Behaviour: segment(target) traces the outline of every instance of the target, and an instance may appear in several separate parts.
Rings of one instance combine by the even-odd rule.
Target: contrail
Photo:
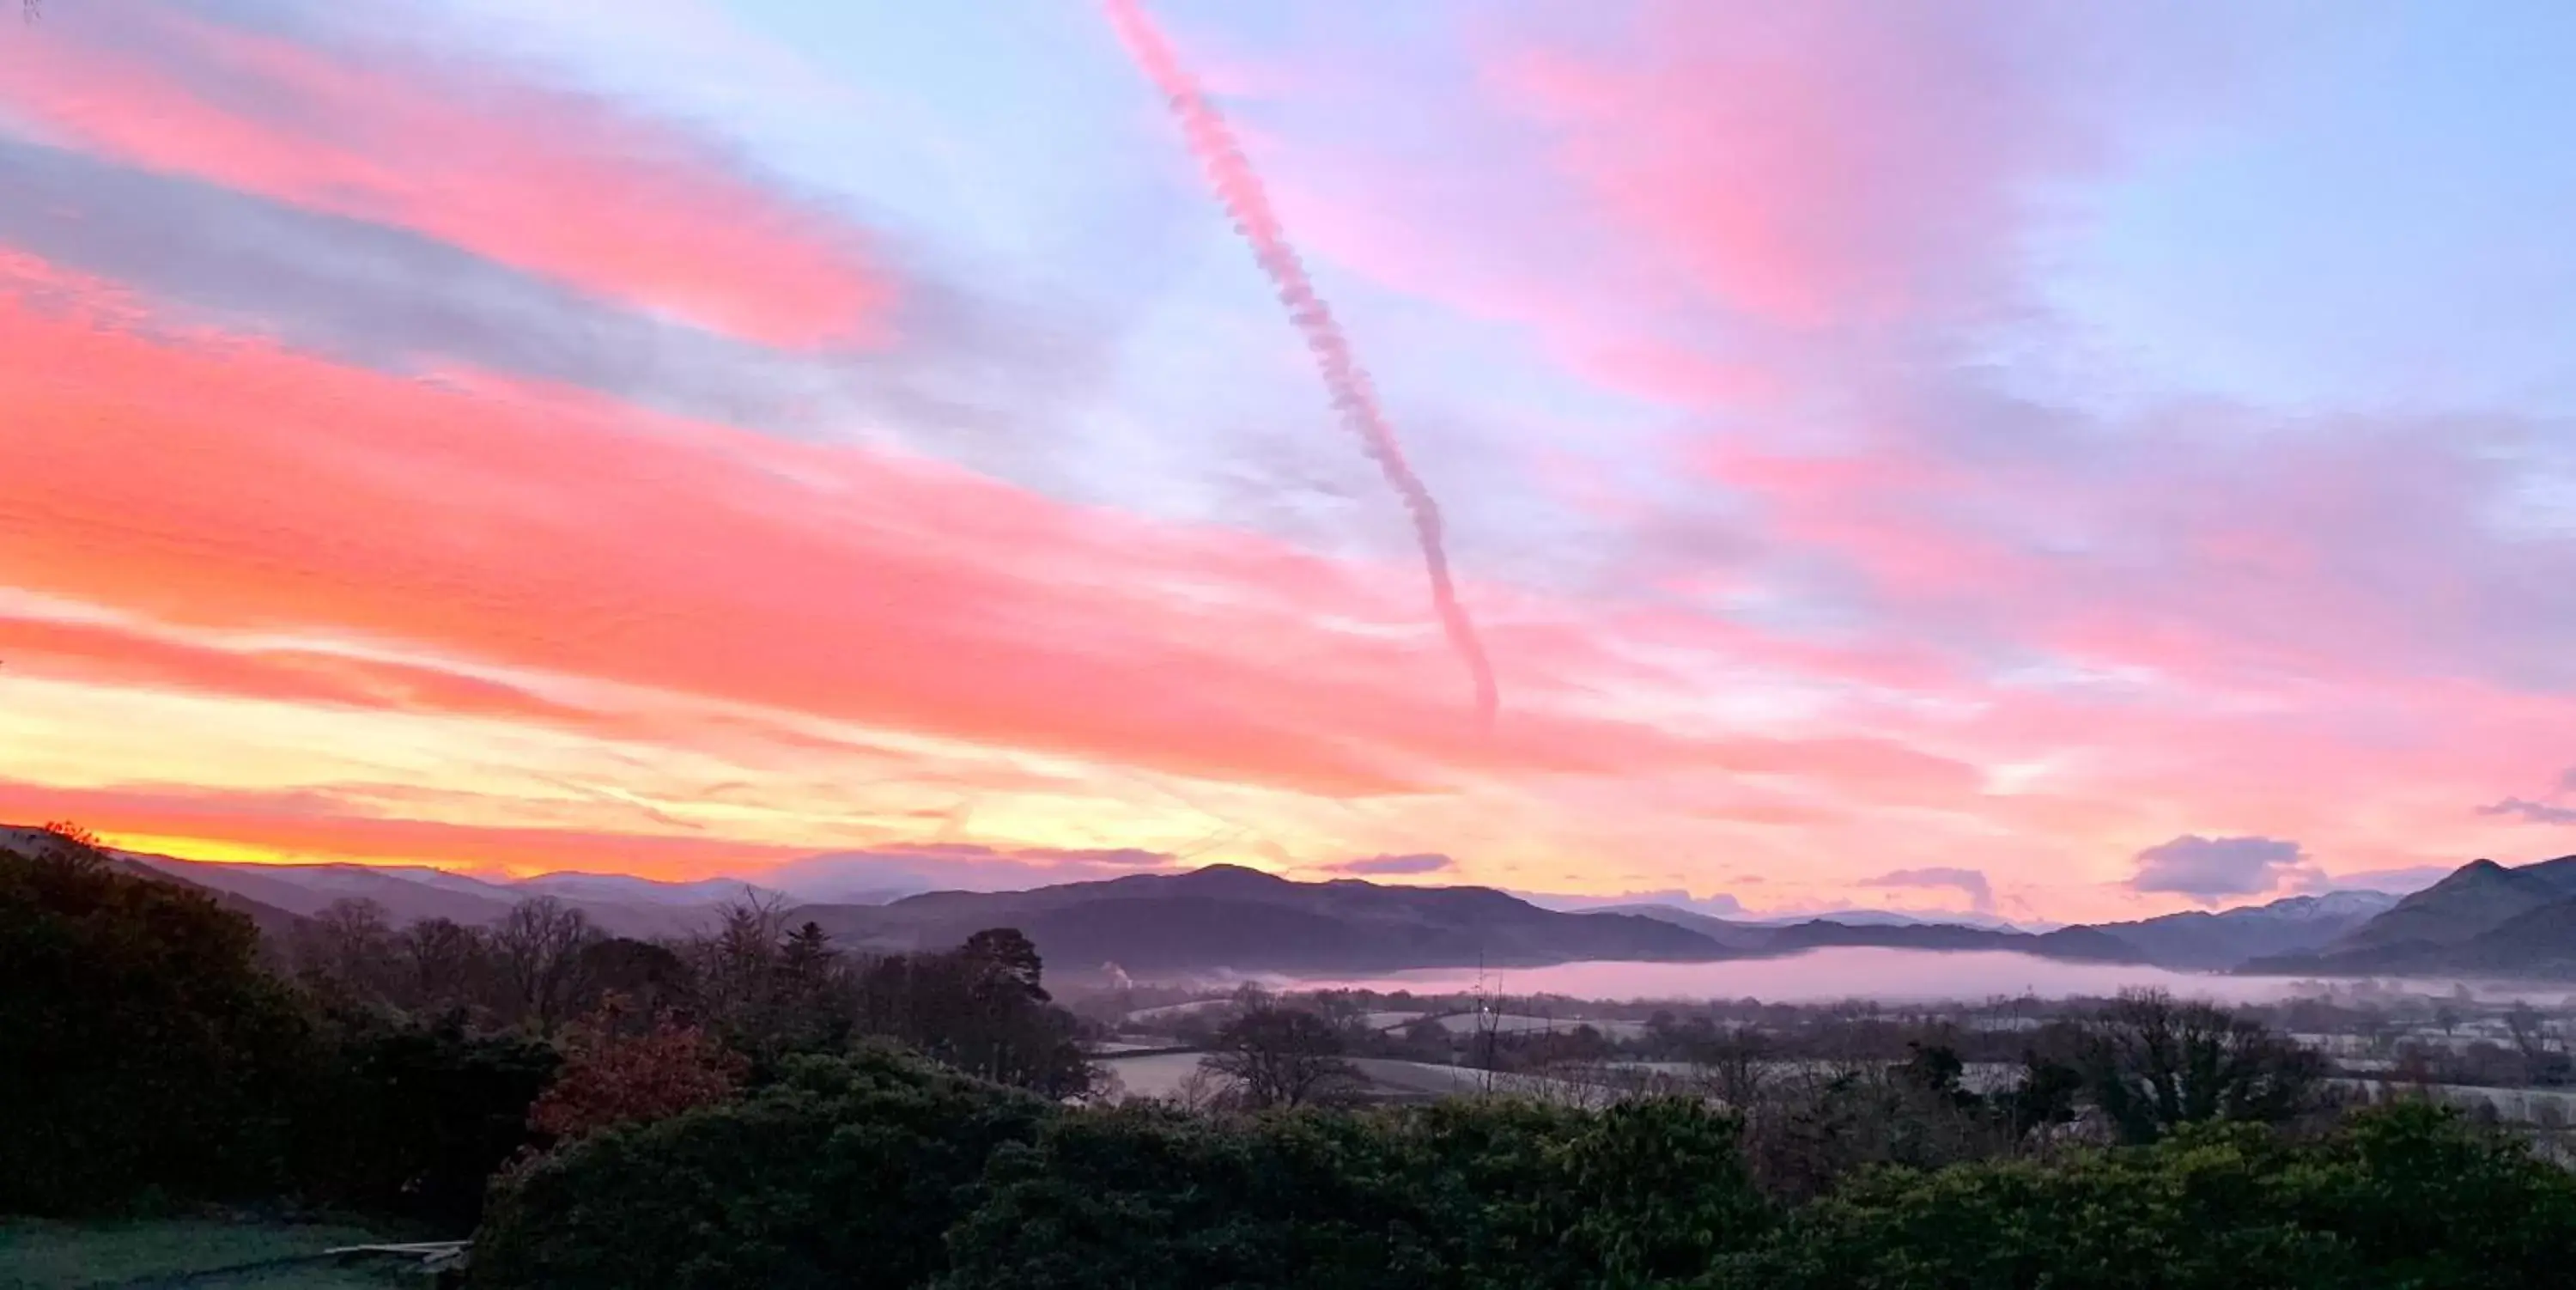
[[[1256,171],[1222,117],[1182,67],[1174,51],[1137,0],[1104,0],[1107,15],[1130,55],[1165,96],[1209,182],[1308,344],[1337,412],[1402,499],[1414,526],[1437,615],[1451,644],[1472,675],[1478,721],[1490,730],[1499,705],[1494,673],[1474,626],[1457,600],[1445,548],[1443,523],[1437,504],[1410,464],[1345,336],[1314,287],[1269,202]]]

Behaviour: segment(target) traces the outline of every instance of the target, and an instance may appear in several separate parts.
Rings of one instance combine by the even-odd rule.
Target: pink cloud
[[[2133,913],[2132,857],[2171,838],[2296,838],[2323,873],[2413,866],[2521,847],[2540,832],[2473,806],[2530,797],[2566,761],[2566,540],[2491,524],[2515,428],[2390,417],[2336,424],[2185,407],[2132,419],[2023,404],[1950,362],[1960,323],[2017,301],[2034,190],[2093,170],[2107,147],[2041,63],[2026,11],[1645,4],[1598,40],[1565,44],[1503,16],[1481,24],[1481,97],[1438,122],[1445,147],[1410,171],[1374,151],[1347,168],[1291,131],[1257,144],[1281,158],[1283,215],[1339,270],[1521,328],[1602,388],[1676,411],[1667,496],[1530,453],[1617,541],[1636,577],[1597,595],[1464,587],[1524,703],[1481,739],[1454,710],[1453,684],[1405,570],[1323,559],[1254,534],[1077,505],[903,455],[787,442],[471,372],[411,382],[274,347],[170,329],[113,287],[0,256],[0,584],[111,609],[118,627],[0,619],[10,673],[139,691],[559,726],[629,742],[697,749],[717,738],[767,750],[769,766],[847,748],[762,713],[1351,804],[1372,828],[1401,794],[1439,836],[1375,835],[1343,846],[1344,806],[1292,840],[1309,860],[1454,848],[1460,881],[1488,881],[1487,842],[1563,886],[1679,882],[1714,855],[1780,901],[1880,879],[1916,886],[1977,873],[2000,908]],[[41,44],[0,42],[0,91],[27,119],[98,151],[323,209],[405,226],[601,294],[788,345],[864,334],[886,297],[847,231],[683,137],[607,106],[381,51],[310,47],[145,5],[120,30],[214,33],[202,48],[123,47],[50,19]],[[777,860],[770,845],[632,842],[614,831],[349,821],[259,795],[19,787],[0,806],[113,829],[455,863],[650,865],[668,872]],[[1080,847],[990,853],[890,848],[905,860],[1117,867]],[[594,243],[565,243],[553,211],[595,189],[629,197]],[[962,771],[943,791],[1099,792],[1078,778],[1003,784],[1001,769]],[[595,712],[501,676],[596,682],[622,709]],[[380,145],[435,157],[416,189],[370,158]],[[285,118],[206,87],[258,87]],[[34,66],[28,49],[91,72],[79,82]],[[1296,77],[1264,68],[1260,88],[1294,96]]]
[[[778,345],[845,344],[880,340],[893,284],[867,262],[859,231],[756,183],[705,141],[596,99],[540,87],[483,63],[433,59],[389,43],[335,48],[231,24],[178,0],[138,0],[126,5],[69,7],[0,46],[0,104],[81,146],[135,165],[193,176],[334,214],[397,225],[609,298]]]
[[[271,644],[232,649],[108,625],[15,618],[0,613],[0,654],[15,675],[63,680],[91,685],[218,694],[293,703],[593,725],[607,725],[604,715],[572,707],[499,682],[414,663],[394,662]]]
[[[578,721],[509,688],[465,681],[477,669],[555,676],[1340,796],[1424,791],[1467,775],[1617,775],[1648,765],[1849,781],[1900,798],[1971,791],[1976,773],[1945,757],[1866,736],[1680,732],[1586,715],[1567,703],[1601,650],[1580,633],[1505,628],[1495,640],[1532,679],[1533,704],[1487,739],[1448,700],[1445,666],[1399,571],[1352,568],[1232,531],[1187,529],[1061,503],[935,463],[851,448],[793,444],[538,387],[399,380],[250,342],[187,336],[155,339],[0,298],[0,342],[19,360],[0,373],[0,398],[25,418],[0,452],[0,581],[155,625],[152,637],[38,641],[51,670],[119,684],[205,689],[314,702],[475,710]],[[192,634],[274,633],[399,643],[409,655],[452,660],[457,674],[363,663],[333,653],[180,649]],[[1415,635],[1336,630],[1333,621],[1400,624]],[[1222,589],[1168,598],[1166,585]]]
[[[1804,357],[1782,339],[1824,329],[1863,330],[1984,316],[2021,304],[2020,260],[2053,185],[2102,172],[2115,150],[2072,30],[2036,4],[1958,10],[1837,0],[1778,6],[1751,0],[1644,0],[1603,10],[1580,29],[1511,8],[1476,13],[1466,25],[1475,94],[1442,101],[1427,87],[1399,78],[1412,96],[1383,110],[1428,115],[1444,145],[1280,142],[1282,204],[1322,254],[1396,288],[1530,328],[1571,371],[1633,393],[1686,406],[1775,405]]]
[[[2098,151],[2066,103],[2048,101],[2030,62],[2031,10],[1989,6],[1970,11],[1841,0],[1795,5],[1648,0],[1606,52],[1530,47],[1509,56],[1492,71],[1497,88],[1552,133],[1557,167],[1589,190],[1609,218],[1648,238],[1699,287],[1729,307],[1794,327],[1893,321],[1984,296],[2008,277],[2015,236],[2026,228],[2031,182],[2093,163]]]

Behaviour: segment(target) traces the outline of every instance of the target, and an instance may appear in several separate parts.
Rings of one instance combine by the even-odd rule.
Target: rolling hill
[[[710,923],[718,906],[747,894],[768,895],[738,880],[670,884],[630,876],[559,873],[515,881],[492,881],[422,866],[222,863],[112,850],[117,861],[135,871],[196,887],[251,915],[267,934],[279,934],[342,899],[374,901],[396,927],[438,917],[469,925],[490,925],[505,916],[513,905],[532,896],[551,895],[584,911],[597,925],[614,934],[641,937],[682,934]],[[0,843],[34,840],[40,830],[0,826]]]
[[[1215,866],[1180,874],[1142,874],[1007,893],[931,892],[880,906],[813,905],[789,911],[791,919],[812,920],[838,937],[893,950],[954,945],[978,929],[1013,925],[1029,935],[1050,962],[1079,967],[1112,962],[1131,972],[1231,969],[1248,971],[1363,972],[1472,965],[1521,966],[1589,959],[1685,961],[1731,957],[1728,948],[1687,928],[1626,913],[1556,913],[1488,888],[1382,886],[1358,880],[1300,883],[1240,867]]]
[[[248,917],[264,938],[275,945],[306,921],[301,914],[233,891],[206,886],[141,863],[130,856],[112,853],[109,860],[122,871],[138,876],[174,883],[200,891],[220,906]],[[0,849],[32,854],[48,840],[40,829],[0,826]]]
[[[879,906],[813,905],[790,911],[841,937],[894,950],[953,944],[980,928],[1010,924],[1029,934],[1050,961],[1084,965],[1113,961],[1129,972],[1231,969],[1303,972],[1367,972],[1470,965],[1521,966],[1581,960],[1691,961],[1782,955],[1832,946],[2011,951],[2073,961],[2137,962],[2146,958],[2135,946],[2091,928],[2075,927],[2040,934],[1928,922],[1851,924],[1825,919],[1782,925],[1736,922],[1660,905],[1621,906],[1577,912],[1552,911],[1489,888],[1383,886],[1357,880],[1302,884],[1244,868],[1216,866],[1185,874],[1144,874],[1009,893],[932,892]]]

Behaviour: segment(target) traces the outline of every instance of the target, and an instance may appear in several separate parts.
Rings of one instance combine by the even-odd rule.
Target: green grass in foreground
[[[365,1230],[345,1226],[242,1223],[200,1219],[75,1224],[10,1220],[0,1221],[0,1290],[68,1290],[75,1287],[154,1287],[259,1288],[263,1290],[381,1290],[389,1286],[428,1286],[427,1278],[405,1274],[376,1260],[345,1267],[327,1263],[221,1272],[216,1270],[319,1252],[332,1247],[385,1239]]]

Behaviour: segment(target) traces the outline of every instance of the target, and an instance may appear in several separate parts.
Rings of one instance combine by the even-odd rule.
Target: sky
[[[0,24],[0,820],[77,820],[118,845],[214,860],[421,863],[484,873],[781,874],[994,887],[1230,862],[1286,874],[1681,899],[1752,913],[1855,906],[2063,921],[2131,917],[2358,885],[2404,888],[2479,855],[2514,863],[2576,851],[2576,157],[2576,9],[2556,3],[1592,0],[1149,0],[1138,12],[1239,148],[1242,172],[1214,187],[1139,42],[1086,0],[381,0],[51,0],[35,22]],[[1336,402],[1241,223],[1295,257],[1437,517],[1459,609],[1494,676],[1493,719],[1429,588],[1417,522]]]

